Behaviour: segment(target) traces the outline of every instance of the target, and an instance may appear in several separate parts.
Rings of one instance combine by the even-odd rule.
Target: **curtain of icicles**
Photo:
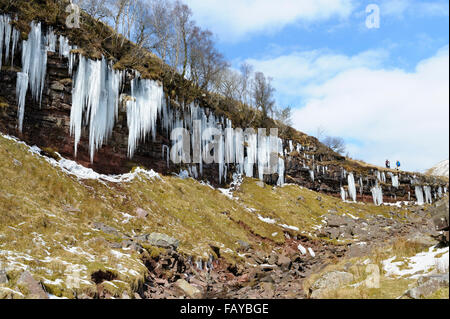
[[[30,91],[32,98],[40,105],[42,101],[42,95],[45,82],[47,67],[47,52],[56,52],[56,47],[57,37],[50,27],[45,34],[42,30],[41,23],[35,22],[31,22],[31,30],[28,36],[28,40],[22,41],[21,46],[22,53],[21,57],[22,71],[17,73],[16,91],[16,95],[18,106],[18,129],[22,133],[26,96],[27,92]],[[14,66],[14,58],[19,46],[19,42],[20,32],[11,25],[11,17],[7,15],[0,15],[0,69],[2,65],[9,65]],[[64,37],[60,37],[60,41],[67,42]],[[68,52],[60,53],[60,54],[68,57]]]
[[[373,200],[375,205],[379,206],[379,205],[383,204],[383,195],[381,186],[378,185],[378,183],[376,183],[376,186],[371,189]]]
[[[58,52],[60,57],[66,57],[69,62],[69,72],[73,77],[72,104],[70,122],[70,133],[75,139],[75,154],[77,153],[83,127],[89,129],[89,154],[92,162],[96,151],[106,143],[111,135],[117,118],[123,80],[126,72],[114,70],[112,66],[105,58],[96,61],[70,53],[76,46],[71,46],[67,38],[58,35],[50,28],[44,31],[40,22],[32,22],[28,39],[19,43],[20,32],[11,25],[11,18],[6,15],[0,15],[0,68],[3,63],[13,66],[15,53],[21,44],[22,71],[17,73],[16,94],[18,106],[18,129],[22,132],[27,92],[30,92],[34,101],[41,104],[47,69],[47,52]],[[139,144],[144,142],[150,137],[154,140],[156,136],[157,123],[159,118],[163,130],[170,139],[170,133],[175,127],[189,130],[191,146],[200,145],[193,157],[196,164],[189,166],[189,174],[194,177],[203,174],[203,157],[211,150],[208,146],[213,145],[214,153],[214,161],[219,167],[219,182],[224,181],[233,164],[237,173],[251,177],[258,176],[262,181],[265,174],[279,173],[278,185],[284,184],[284,176],[283,141],[278,137],[255,132],[233,129],[231,120],[222,117],[218,117],[193,103],[181,109],[172,107],[165,100],[162,86],[155,81],[142,79],[138,72],[134,72],[135,76],[131,83],[131,96],[126,102],[129,134],[128,143],[128,156],[132,158]],[[77,70],[72,72],[75,60],[79,60]],[[294,144],[289,141],[290,151],[294,151]],[[303,146],[296,144],[296,148],[299,153]],[[166,154],[169,155],[168,146],[165,145]]]
[[[74,86],[72,94],[72,102],[70,126],[70,132],[75,138],[75,155],[77,152],[77,146],[80,140],[83,120],[83,117],[89,128],[89,135],[90,157],[92,163],[96,151],[103,146],[112,133],[118,113],[119,97],[123,75],[121,71],[115,71],[105,58],[96,61],[87,59],[80,55],[78,69],[74,78]]]

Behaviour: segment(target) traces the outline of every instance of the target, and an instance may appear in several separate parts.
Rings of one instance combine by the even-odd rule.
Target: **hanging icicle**
[[[115,71],[108,64],[104,58],[98,61],[88,60],[80,55],[78,70],[74,80],[73,97],[71,113],[70,130],[71,135],[75,137],[75,156],[77,153],[77,147],[81,137],[81,130],[84,117],[89,125],[89,136],[90,158],[93,163],[95,152],[105,143],[112,132],[118,112],[119,94],[122,76],[120,71]]]
[[[353,201],[356,202],[357,196],[355,183],[353,173],[349,173],[348,178],[348,180],[349,194]]]
[[[154,142],[156,135],[156,129],[157,117],[161,110],[163,95],[163,87],[156,82],[151,80],[143,80],[139,78],[132,79],[131,86],[132,90],[131,95],[132,99],[127,102],[127,119],[129,132],[128,145],[128,156],[132,158],[140,140],[145,142],[148,134],[151,134]]]

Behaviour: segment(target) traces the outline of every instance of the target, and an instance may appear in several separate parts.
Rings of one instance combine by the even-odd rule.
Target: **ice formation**
[[[349,173],[348,177],[348,181],[349,195],[352,199],[355,203],[356,202],[357,196],[355,183],[353,173]]]
[[[425,202],[428,204],[432,204],[432,200],[431,187],[429,186],[424,186],[423,189],[424,189],[425,197]]]
[[[389,172],[388,174],[390,177],[392,182],[392,186],[395,188],[399,188],[399,176],[392,174],[394,173]]]
[[[133,157],[138,145],[151,137],[155,139],[159,123],[167,136],[176,127],[187,131],[193,158],[193,165],[189,166],[189,175],[197,177],[203,174],[203,156],[214,154],[212,163],[218,164],[219,182],[224,181],[232,168],[238,173],[250,177],[257,177],[263,181],[265,174],[278,174],[277,185],[284,185],[285,170],[283,140],[274,134],[267,135],[265,131],[256,133],[252,128],[245,131],[233,128],[231,120],[223,117],[217,117],[211,110],[200,107],[195,103],[174,107],[165,99],[162,86],[155,81],[143,79],[137,71],[128,72],[133,76],[131,82],[131,91],[124,101],[127,109],[127,122],[129,131],[128,146],[128,156]],[[56,34],[50,26],[45,32],[40,22],[32,22],[28,40],[22,42],[22,71],[17,74],[16,96],[18,103],[18,128],[22,130],[25,111],[26,96],[29,88],[32,98],[41,104],[47,68],[47,52],[55,52],[69,61],[69,72],[73,78],[72,103],[70,119],[70,133],[74,138],[76,156],[83,128],[89,132],[89,154],[92,162],[97,150],[103,146],[111,135],[117,118],[119,103],[127,93],[122,90],[122,84],[126,71],[116,71],[106,59],[92,60],[71,52],[77,47],[71,46],[67,38]],[[0,15],[0,64],[11,56],[11,65],[18,45],[19,32],[11,26],[10,16]],[[288,141],[288,147],[291,152],[295,149],[300,152],[303,147],[299,144],[294,145],[293,141]],[[168,144],[164,150],[168,160],[170,155]],[[184,146],[185,134],[181,134],[181,141]],[[76,61],[78,62],[77,70],[73,70]],[[179,140],[171,140],[175,145]]]
[[[426,202],[424,202],[424,198],[423,191],[421,186],[416,186],[415,189],[415,193],[418,205],[422,205]]]
[[[376,186],[371,189],[373,200],[375,205],[379,206],[380,205],[383,203],[383,196],[382,189],[377,182]]]
[[[17,73],[16,92],[16,98],[18,102],[18,126],[19,132],[22,132],[23,127],[23,123],[25,108],[25,100],[27,91],[28,83],[28,75],[25,73],[19,72]]]
[[[86,122],[89,126],[89,135],[90,157],[92,162],[96,151],[105,143],[112,132],[118,112],[119,97],[122,75],[120,71],[115,71],[107,62],[105,58],[97,61],[89,60],[80,55],[78,70],[75,78],[75,82],[72,95],[73,98],[71,111],[70,128],[71,135],[75,135],[75,155],[77,152],[77,147],[80,140],[83,118],[86,117]]]
[[[340,191],[342,201],[346,201],[346,193],[344,188],[343,187],[339,188],[341,189],[341,193]]]
[[[144,140],[150,132],[154,141],[155,140],[156,134],[156,124],[158,115],[161,111],[163,92],[162,86],[151,80],[143,80],[136,78],[131,81],[131,93],[132,99],[127,102],[127,119],[129,131],[128,148],[128,155],[130,158],[133,156],[139,141]],[[119,85],[113,89],[115,89],[114,95],[119,95]],[[119,81],[121,77],[120,73],[116,73]]]

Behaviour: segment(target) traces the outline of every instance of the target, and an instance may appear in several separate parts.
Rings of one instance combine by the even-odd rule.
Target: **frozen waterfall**
[[[424,198],[423,191],[421,186],[416,186],[415,189],[415,193],[418,205],[423,205],[424,203]]]
[[[348,181],[349,195],[352,199],[355,203],[356,202],[357,196],[355,183],[353,173],[349,173],[348,177]]]

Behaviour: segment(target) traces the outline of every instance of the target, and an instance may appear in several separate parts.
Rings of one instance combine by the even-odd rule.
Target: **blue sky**
[[[345,137],[347,144],[351,157],[382,165],[387,157],[393,162],[398,159],[404,163],[404,169],[422,171],[449,157],[449,77],[448,73],[449,63],[449,2],[438,0],[431,1],[403,0],[379,1],[347,0],[231,0],[227,1],[211,0],[186,0],[192,9],[197,23],[212,30],[217,35],[218,47],[236,68],[245,60],[274,79],[279,105],[290,105],[295,109],[293,117],[295,128],[315,136],[318,127],[325,128],[328,134]],[[380,28],[368,29],[366,25],[366,6],[375,3],[380,10]]]

